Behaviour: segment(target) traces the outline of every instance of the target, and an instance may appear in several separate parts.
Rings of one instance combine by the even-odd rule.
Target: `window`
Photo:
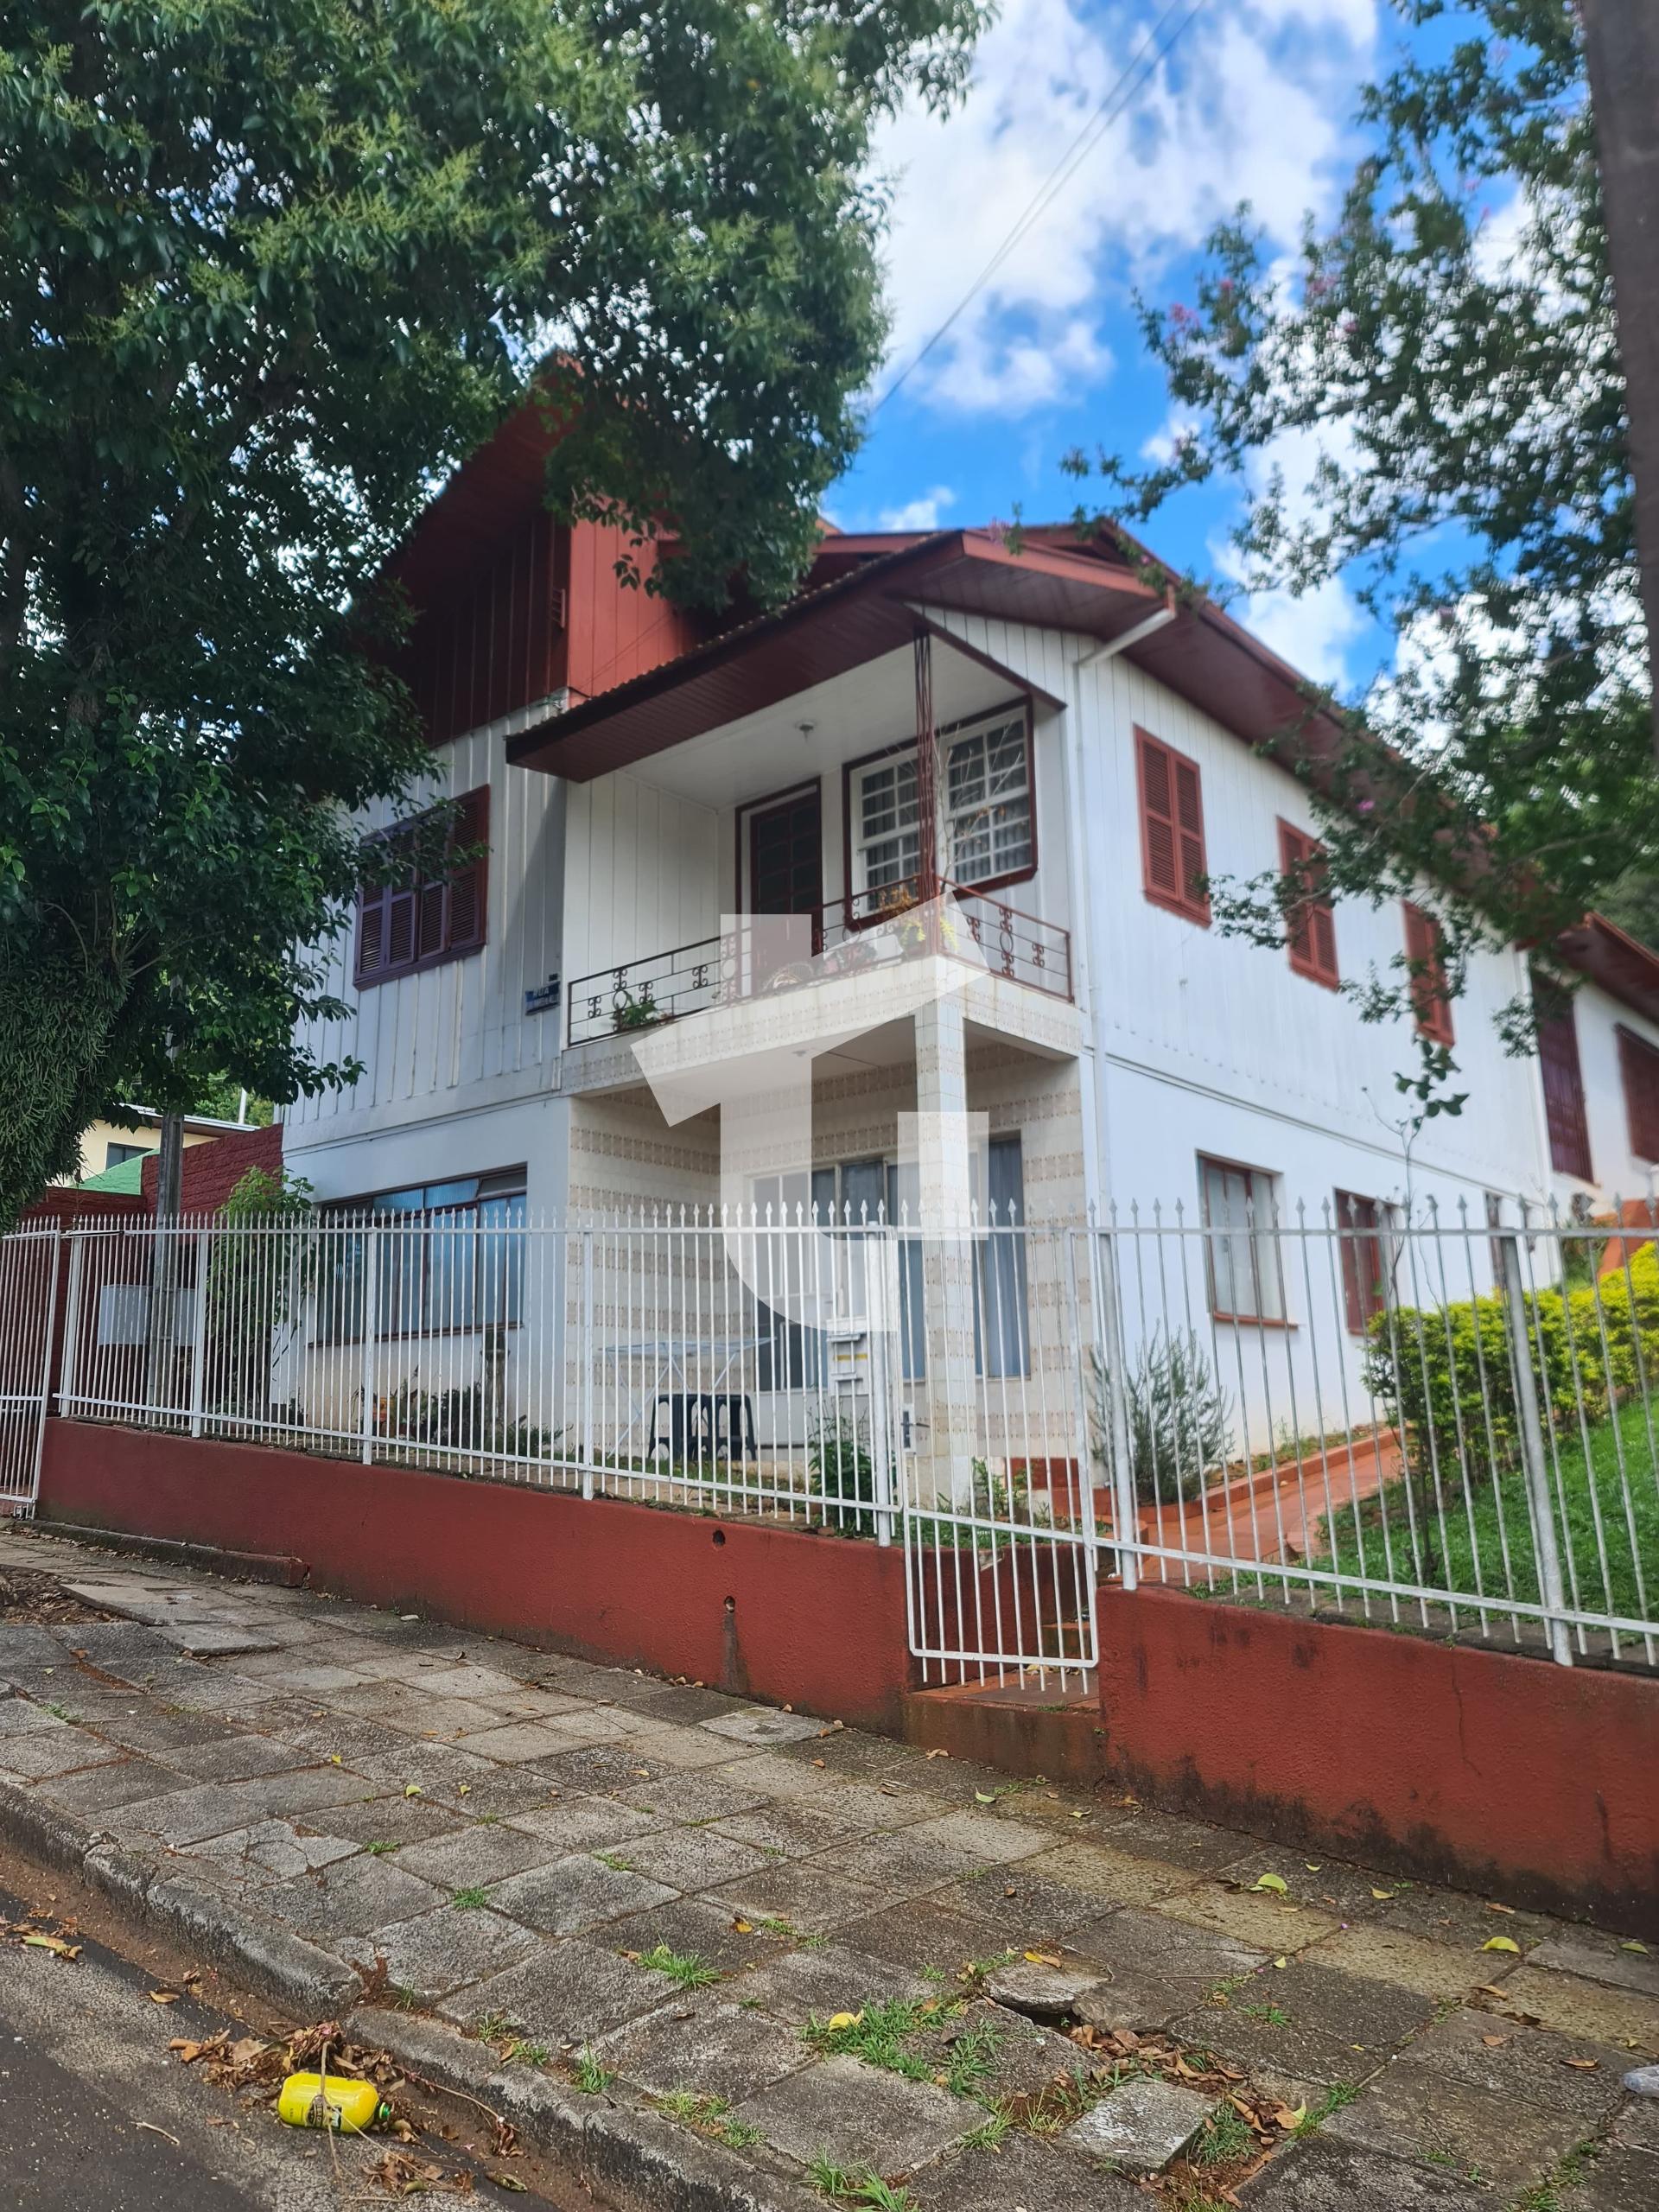
[[[1334,1194],[1346,1328],[1356,1336],[1366,1333],[1376,1315],[1383,1311],[1387,1302],[1393,1211],[1373,1198],[1338,1189]]]
[[[1659,1049],[1621,1025],[1617,1032],[1631,1152],[1638,1160],[1659,1163]]]
[[[1286,912],[1287,943],[1291,967],[1295,972],[1333,989],[1340,985],[1340,975],[1337,959],[1332,901],[1325,893],[1325,849],[1315,839],[1281,819],[1278,823],[1281,874],[1294,878],[1302,894]]]
[[[1201,1156],[1199,1162],[1209,1309],[1217,1319],[1279,1322],[1286,1318],[1277,1239],[1276,1178],[1262,1172]]]
[[[487,895],[488,789],[481,786],[460,798],[443,842],[443,861],[457,852],[480,847],[473,858],[452,868],[432,861],[423,869],[421,854],[443,810],[435,809],[388,834],[387,843],[408,853],[407,866],[384,883],[365,885],[359,892],[354,979],[359,989],[480,949],[486,938]]]
[[[1206,868],[1199,768],[1194,762],[1141,730],[1135,731],[1141,809],[1144,887],[1147,899],[1207,927],[1211,918],[1210,901],[1204,887]]]
[[[329,1268],[321,1300],[320,1340],[359,1340],[365,1331],[369,1248],[375,1255],[373,1332],[378,1337],[439,1334],[495,1326],[515,1327],[521,1321],[524,1242],[525,1198],[523,1170],[383,1192],[367,1202],[372,1224],[360,1227],[361,1207],[352,1207],[353,1227],[325,1240]]]
[[[1437,918],[1409,900],[1402,903],[1405,929],[1405,947],[1410,980],[1409,987],[1419,1033],[1447,1049],[1455,1042],[1451,1005],[1446,991],[1442,963],[1442,932]]]
[[[1036,856],[1031,726],[1024,705],[971,723],[953,724],[939,733],[944,874],[951,882],[971,887],[997,887],[1033,874]],[[883,894],[912,889],[922,866],[922,834],[915,747],[912,746],[848,770],[849,855],[851,893],[857,918],[870,918],[881,910]]]
[[[1000,885],[1032,872],[1035,862],[1029,725],[1024,709],[949,740],[944,750],[946,842],[946,873],[952,881],[965,886]]]
[[[1592,1179],[1585,1096],[1572,997],[1548,977],[1535,970],[1531,982],[1537,1023],[1537,1040],[1552,1165],[1556,1171],[1587,1182]]]
[[[1014,1135],[991,1139],[988,1147],[988,1229],[976,1254],[976,1357],[977,1372],[990,1378],[1025,1376],[1030,1370],[1027,1256],[1021,1141]]]
[[[111,1141],[106,1146],[105,1169],[113,1167],[131,1160],[146,1158],[152,1148],[145,1146]]]

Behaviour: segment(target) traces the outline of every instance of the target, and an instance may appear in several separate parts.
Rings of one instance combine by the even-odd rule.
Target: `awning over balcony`
[[[883,541],[827,537],[817,574],[832,577],[781,607],[531,728],[510,741],[508,756],[519,765],[585,782],[764,710],[909,643],[922,608],[957,611],[1077,633],[1108,643],[1130,631],[1166,602],[1166,590],[1123,546],[1046,530],[1030,533],[1016,550],[996,531],[950,531],[876,551]],[[1336,726],[1311,702],[1304,678],[1216,607],[1200,602],[1127,650],[1129,658],[1253,745],[1279,738],[1315,758],[1334,747]]]

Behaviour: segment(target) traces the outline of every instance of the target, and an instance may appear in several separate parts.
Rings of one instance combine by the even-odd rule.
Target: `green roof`
[[[128,1159],[83,1179],[77,1187],[81,1189],[122,1193],[141,1194],[143,1187],[143,1169],[147,1154]]]

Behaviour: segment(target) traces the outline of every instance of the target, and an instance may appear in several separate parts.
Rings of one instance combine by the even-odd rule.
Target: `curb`
[[[823,2212],[823,2199],[785,2177],[758,2170],[723,2145],[676,2125],[649,2107],[624,2106],[608,2094],[586,2098],[534,2068],[499,2069],[488,2048],[429,2018],[370,2005],[350,2009],[362,1991],[361,1976],[337,1959],[186,1871],[149,1866],[108,1835],[15,1785],[0,1782],[0,1840],[55,1867],[79,1873],[117,1906],[155,1922],[299,2020],[341,2018],[353,2039],[386,2050],[398,2063],[436,2088],[474,2099],[505,2117],[533,2149],[577,2180],[611,2212]]]
[[[534,2149],[574,2177],[611,2212],[824,2212],[823,2199],[785,2177],[759,2171],[723,2145],[677,2126],[648,2108],[630,2108],[607,2095],[578,2096],[563,2084],[532,2069],[499,2069],[487,2048],[433,2020],[380,2007],[364,2006],[344,2024],[354,2041],[385,2050],[408,2071],[441,2089],[455,2091],[499,2112]]]
[[[230,1578],[290,1587],[302,1587],[310,1573],[308,1564],[296,1556],[246,1552],[175,1539],[147,1536],[35,1517],[14,1521],[14,1530],[98,1549],[195,1567]]]
[[[87,1826],[16,1786],[0,1783],[0,1838],[54,1866],[81,1874],[115,1904],[150,1916],[262,1994],[307,2020],[337,2013],[353,2000],[362,1988],[359,1975],[330,1955],[186,1871],[151,1866],[124,1849],[104,1831]]]

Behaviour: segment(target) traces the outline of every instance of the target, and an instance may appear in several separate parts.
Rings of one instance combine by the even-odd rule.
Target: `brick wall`
[[[266,1128],[226,1134],[206,1144],[190,1147],[183,1153],[181,1213],[194,1215],[219,1211],[249,1168],[257,1167],[276,1174],[283,1163],[283,1128],[279,1122]],[[150,1154],[143,1163],[143,1212],[154,1213],[159,1169],[157,1157]]]

